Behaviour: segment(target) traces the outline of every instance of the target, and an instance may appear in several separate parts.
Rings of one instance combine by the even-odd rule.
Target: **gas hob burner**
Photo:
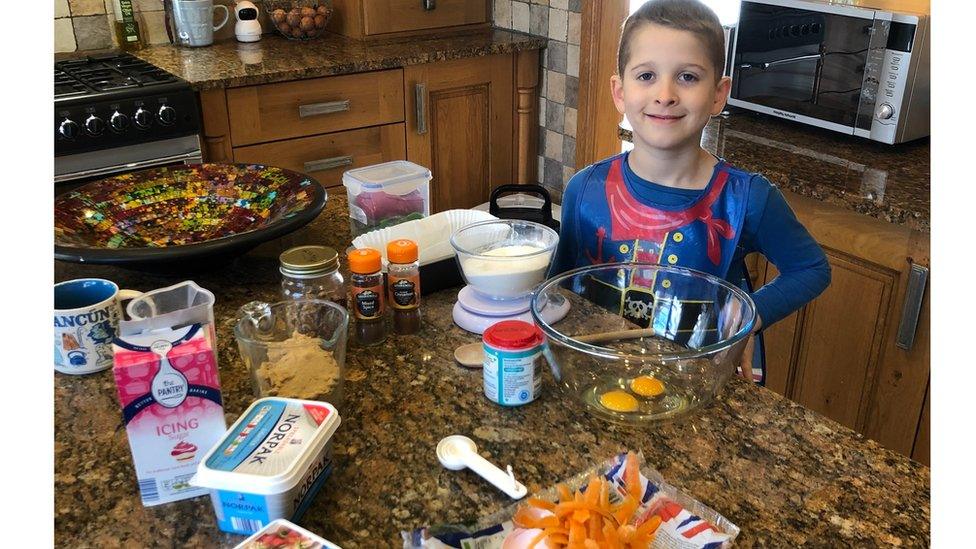
[[[55,98],[73,97],[134,88],[147,87],[179,81],[175,76],[151,64],[126,53],[98,56],[91,56],[80,59],[65,60],[55,63]]]

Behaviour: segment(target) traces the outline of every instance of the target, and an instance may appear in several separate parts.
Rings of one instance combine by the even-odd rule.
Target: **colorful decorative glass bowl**
[[[98,264],[160,264],[215,255],[225,257],[242,253],[263,242],[289,233],[311,222],[324,208],[327,198],[325,190],[313,179],[301,173],[265,165],[204,163],[177,167],[158,168],[124,174],[92,182],[57,197],[54,204],[55,259]]]

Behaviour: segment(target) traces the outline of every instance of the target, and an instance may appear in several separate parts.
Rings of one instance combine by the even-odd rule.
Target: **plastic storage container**
[[[332,470],[330,439],[340,423],[339,414],[331,404],[323,402],[275,397],[258,399],[247,409],[222,438],[204,457],[191,481],[192,485],[210,489],[219,528],[230,533],[253,534],[280,517],[298,522]]]
[[[393,161],[347,171],[343,175],[343,184],[346,188],[349,206],[351,234],[355,237],[370,231],[396,225],[403,222],[423,218],[429,215],[429,184],[432,176],[429,169],[407,161]]]

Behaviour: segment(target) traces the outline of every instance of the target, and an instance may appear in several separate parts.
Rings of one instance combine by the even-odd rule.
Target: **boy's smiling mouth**
[[[685,115],[662,114],[642,113],[647,117],[651,119],[652,121],[666,124],[673,123],[681,119]]]

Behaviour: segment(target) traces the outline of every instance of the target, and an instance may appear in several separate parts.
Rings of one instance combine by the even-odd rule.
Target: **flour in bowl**
[[[499,298],[516,297],[527,294],[537,285],[544,280],[553,252],[539,253],[544,248],[527,245],[511,245],[497,248],[478,255],[465,257],[461,260],[462,268],[468,283],[481,293]]]

